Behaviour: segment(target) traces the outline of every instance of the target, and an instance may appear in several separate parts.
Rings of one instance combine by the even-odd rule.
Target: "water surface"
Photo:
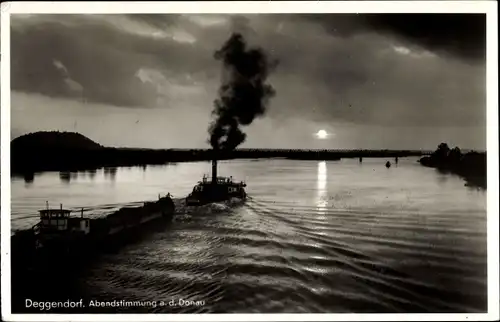
[[[141,242],[131,245],[94,263],[88,272],[78,278],[87,297],[103,300],[150,301],[192,300],[205,301],[187,306],[151,306],[152,302],[134,307],[109,308],[109,313],[118,310],[129,312],[196,312],[285,313],[399,312],[486,312],[486,195],[484,191],[467,188],[459,177],[420,166],[414,158],[407,158],[387,170],[384,159],[345,160],[328,162],[279,160],[237,160],[220,162],[219,175],[230,175],[247,181],[250,198],[245,204],[213,204],[198,208],[185,208],[180,202],[174,222],[168,229],[153,233]],[[202,162],[143,168],[120,168],[81,173],[43,173],[31,178],[13,178],[12,183],[12,229],[28,228],[37,222],[36,212],[48,201],[54,206],[63,203],[66,208],[87,208],[96,216],[127,204],[154,199],[169,192],[179,198],[187,195],[202,175],[210,170],[210,163]]]

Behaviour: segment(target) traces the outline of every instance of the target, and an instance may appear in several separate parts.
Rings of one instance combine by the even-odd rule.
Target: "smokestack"
[[[217,182],[217,161],[218,160],[214,159],[212,161],[212,184],[216,184]]]

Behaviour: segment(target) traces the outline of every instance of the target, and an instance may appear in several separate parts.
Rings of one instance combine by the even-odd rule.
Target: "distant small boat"
[[[391,166],[391,164],[388,160],[385,165],[387,167],[385,168],[390,168]]]

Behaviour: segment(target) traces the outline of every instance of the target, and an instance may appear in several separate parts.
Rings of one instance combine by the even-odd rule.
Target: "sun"
[[[325,130],[321,129],[323,130],[319,130],[316,134],[316,136],[320,139],[325,139],[328,137],[328,133]]]

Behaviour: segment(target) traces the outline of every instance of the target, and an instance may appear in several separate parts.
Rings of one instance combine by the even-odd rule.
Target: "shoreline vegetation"
[[[466,182],[466,186],[481,188],[486,190],[487,184],[487,161],[486,152],[479,152],[473,151],[463,154],[459,147],[452,148],[451,150],[447,143],[441,143],[435,151],[428,156],[423,157],[418,161],[421,165],[437,169],[440,173],[450,173],[455,174],[463,178]]]
[[[377,157],[388,158],[428,155],[431,151],[407,150],[317,150],[295,149],[237,149],[232,151],[218,152],[216,155],[212,149],[150,149],[105,147],[78,133],[68,132],[49,131],[31,133],[18,137],[11,141],[11,174],[28,174],[46,171],[79,171],[110,167],[156,165],[178,162],[209,161],[215,158],[219,160],[239,159],[284,158],[298,160],[339,160],[343,158]]]

